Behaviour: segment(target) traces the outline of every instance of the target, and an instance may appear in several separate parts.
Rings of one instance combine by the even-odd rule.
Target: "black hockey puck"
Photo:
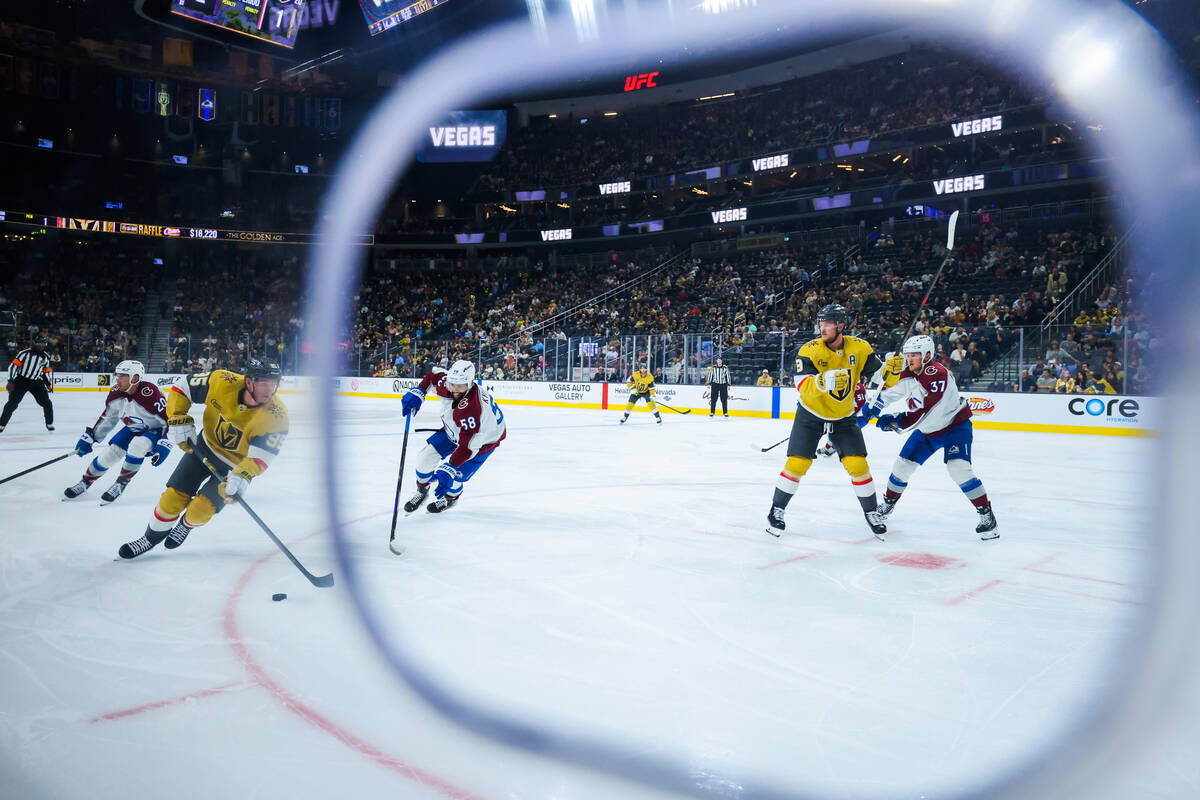
[[[286,599],[288,596],[284,593],[277,593],[272,595],[272,601],[281,601]]]

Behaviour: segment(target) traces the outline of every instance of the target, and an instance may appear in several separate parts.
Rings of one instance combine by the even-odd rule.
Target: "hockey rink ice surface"
[[[664,425],[641,411],[619,426],[620,412],[506,406],[509,437],[469,484],[458,506],[442,516],[401,513],[397,538],[408,550],[397,558],[387,544],[403,423],[396,400],[343,397],[337,431],[353,555],[391,636],[403,637],[435,674],[481,704],[688,763],[698,784],[735,796],[748,774],[783,788],[842,797],[947,797],[1004,772],[1056,738],[1106,690],[1147,587],[1150,440],[976,430],[975,462],[998,515],[1001,538],[982,543],[974,532],[977,516],[936,459],[917,472],[891,520],[886,543],[871,537],[840,464],[818,458],[788,510],[786,535],[776,540],[763,530],[785,447],[763,454],[750,447],[783,439],[791,421],[664,414]],[[0,769],[8,797],[99,798],[632,798],[658,796],[646,789],[480,740],[434,714],[399,681],[364,633],[340,573],[334,589],[310,587],[239,507],[229,507],[174,552],[159,548],[133,562],[115,562],[118,545],[141,534],[178,452],[159,469],[146,465],[117,504],[99,506],[107,476],[77,501],[60,501],[85,466],[76,456],[0,487]],[[246,497],[313,573],[336,566],[319,494],[318,427],[311,399],[288,395],[293,429],[280,457]],[[27,400],[0,439],[0,477],[67,451],[101,408],[102,393],[57,393],[57,432],[45,433],[38,408]],[[1192,729],[1177,747],[1106,786],[1111,797],[1195,797],[1200,789]],[[870,429],[869,460],[880,492],[903,438]],[[426,434],[411,434],[404,500],[415,486],[410,465]],[[427,401],[413,428],[436,426],[436,402]],[[1197,705],[1193,687],[1178,702]]]

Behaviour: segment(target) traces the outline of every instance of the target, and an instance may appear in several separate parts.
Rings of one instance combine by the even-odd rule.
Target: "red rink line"
[[[1063,577],[1105,584],[1114,586],[1123,587],[1127,585],[1126,583],[1076,574],[1046,570],[1041,568],[1059,556],[1064,554],[1061,552],[1057,552],[1039,560],[1030,565],[1023,568],[1026,571],[1030,571],[1059,577]]]
[[[242,594],[259,567],[280,553],[269,552],[256,561],[242,576],[227,598],[223,614],[224,631],[228,641],[239,661],[248,672],[254,684],[266,690],[287,709],[321,731],[333,737],[349,748],[369,758],[378,764],[404,777],[431,788],[454,800],[483,800],[479,796],[457,786],[388,754],[337,725],[306,705],[273,680],[251,654],[243,640],[236,618],[236,608]],[[381,511],[344,523],[348,525],[387,514],[391,511]],[[326,531],[321,530],[304,537],[300,542]]]
[[[997,579],[988,582],[978,587],[948,601],[946,605],[955,605],[968,599],[976,597],[990,589],[1005,582],[1005,581]]]
[[[244,682],[230,682],[208,689],[202,690],[136,706],[95,717],[89,720],[89,724],[110,721],[136,715],[149,711],[184,702],[190,699],[199,699],[219,694],[233,689],[246,688],[252,685]]]
[[[820,555],[824,555],[824,552],[811,552],[781,561],[756,567],[757,570],[764,570],[783,565],[806,559]]]
[[[1082,597],[1101,600],[1130,605],[1141,605],[1141,601],[1134,601],[1086,593],[1073,590],[1027,583],[1016,581],[997,579],[988,582],[946,602],[947,605],[955,605],[969,599],[976,597],[997,586],[1005,584]]]

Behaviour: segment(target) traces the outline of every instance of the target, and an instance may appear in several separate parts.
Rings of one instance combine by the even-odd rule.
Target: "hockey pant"
[[[965,420],[950,430],[935,436],[929,436],[916,430],[905,442],[889,476],[887,490],[889,496],[899,496],[908,486],[907,482],[915,470],[939,450],[943,450],[943,459],[950,476],[972,503],[978,505],[986,504],[986,492],[980,479],[975,475],[971,461],[971,450],[973,442],[973,430],[970,420]]]
[[[427,444],[417,455],[415,471],[418,483],[422,486],[427,485],[432,479],[434,472],[442,461],[456,450],[457,444],[451,440],[444,430],[440,430],[426,439]],[[446,493],[449,498],[457,498],[461,493],[465,484],[478,470],[496,448],[492,448],[473,457],[457,468],[461,474]]]
[[[97,455],[89,465],[84,475],[84,479],[89,485],[97,479],[124,457],[124,461],[118,481],[128,482],[141,468],[144,460],[162,435],[162,431],[152,430],[137,432],[133,428],[125,426],[110,438],[108,446]]]
[[[210,450],[201,436],[190,453],[185,453],[168,480],[166,489],[160,497],[149,524],[152,530],[160,532],[169,531],[186,510],[185,520],[189,526],[194,527],[205,524],[226,505],[227,501],[221,489],[231,469]],[[221,477],[217,478],[210,473],[203,462],[206,457]]]

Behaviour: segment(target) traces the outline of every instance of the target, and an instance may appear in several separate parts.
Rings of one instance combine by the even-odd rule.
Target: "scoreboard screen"
[[[267,42],[290,48],[294,47],[305,0],[172,0],[172,13],[213,25]]]
[[[360,6],[367,21],[370,34],[374,36],[407,21],[444,3],[449,0],[379,0],[359,0]]]

